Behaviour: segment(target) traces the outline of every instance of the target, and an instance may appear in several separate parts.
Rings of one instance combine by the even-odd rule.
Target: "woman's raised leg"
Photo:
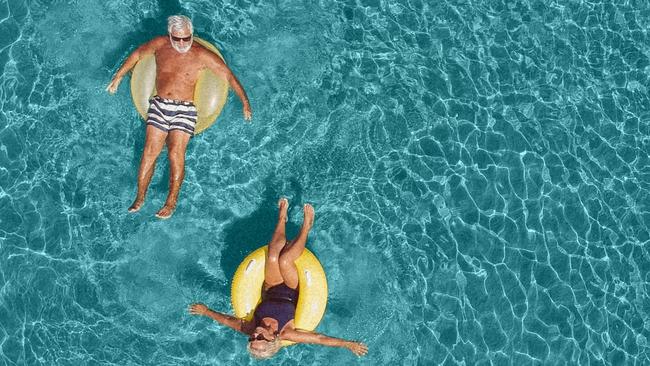
[[[314,208],[309,204],[304,204],[304,220],[299,235],[286,246],[282,251],[279,258],[279,267],[284,283],[289,287],[293,289],[297,288],[299,282],[297,269],[294,261],[301,255],[304,250],[307,241],[308,235],[313,225],[315,213],[314,212]]]
[[[278,214],[278,221],[272,238],[268,245],[267,255],[265,265],[265,270],[264,289],[277,285],[283,282],[283,278],[279,266],[279,260],[280,254],[286,243],[286,239],[285,228],[287,219],[288,201],[286,198],[281,198],[278,202],[279,213]]]

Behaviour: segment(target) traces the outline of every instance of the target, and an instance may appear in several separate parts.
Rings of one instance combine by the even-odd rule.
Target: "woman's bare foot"
[[[305,230],[308,231],[312,228],[315,214],[313,206],[310,204],[305,204],[303,209],[304,213],[304,217],[302,226],[301,230]]]
[[[289,202],[288,204],[288,199],[284,197],[283,197],[278,200],[279,213],[279,220],[280,220],[284,219],[285,223],[288,219],[287,210],[288,210]]]
[[[136,199],[133,203],[128,209],[128,212],[133,213],[134,213],[140,210],[140,209],[143,205],[144,201],[144,199],[140,199],[136,198]]]
[[[155,215],[157,218],[162,219],[167,219],[171,217],[174,211],[175,207],[167,205],[164,205]]]

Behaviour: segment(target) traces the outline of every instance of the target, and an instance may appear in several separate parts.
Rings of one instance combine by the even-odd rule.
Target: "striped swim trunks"
[[[150,99],[150,104],[146,124],[154,127],[166,132],[177,130],[187,133],[193,136],[197,117],[197,110],[195,106],[192,102],[168,99],[156,95]]]

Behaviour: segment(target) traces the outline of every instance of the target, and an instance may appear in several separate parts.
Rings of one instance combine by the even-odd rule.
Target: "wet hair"
[[[281,341],[279,337],[275,337],[274,341],[268,341],[264,343],[264,348],[260,350],[261,349],[255,349],[251,347],[252,342],[248,342],[247,349],[251,356],[255,358],[260,360],[262,359],[266,359],[270,358],[276,354],[282,347]]]
[[[174,30],[179,31],[185,28],[189,29],[190,33],[193,34],[193,26],[191,21],[188,17],[181,15],[175,15],[168,17],[168,33],[171,34]]]

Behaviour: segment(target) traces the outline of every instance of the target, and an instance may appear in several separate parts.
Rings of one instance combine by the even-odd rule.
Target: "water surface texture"
[[[304,345],[283,349],[270,364],[295,365],[624,365],[650,365],[649,339],[650,223],[650,79],[650,3],[643,1],[482,1],[364,0],[339,2],[231,0],[176,1],[72,0],[0,0],[0,365],[257,365],[245,352],[245,338],[206,319],[187,315],[187,305],[198,300],[219,311],[229,311],[230,278],[245,254],[269,240],[276,218],[276,203],[281,194],[291,198],[289,233],[295,235],[302,219],[301,203],[312,202],[316,209],[315,226],[308,245],[321,260],[329,279],[329,304],[319,332],[368,343],[371,352],[360,360],[346,350]],[[240,101],[232,94],[219,122],[189,144],[186,177],[175,217],[161,222],[152,216],[162,206],[167,190],[168,166],[163,152],[144,209],[134,216],[125,212],[134,196],[136,176],[145,130],[131,103],[127,77],[114,97],[103,91],[118,66],[136,46],[166,31],[166,16],[183,12],[194,20],[196,34],[216,44],[251,97],[253,123],[244,123]]]

